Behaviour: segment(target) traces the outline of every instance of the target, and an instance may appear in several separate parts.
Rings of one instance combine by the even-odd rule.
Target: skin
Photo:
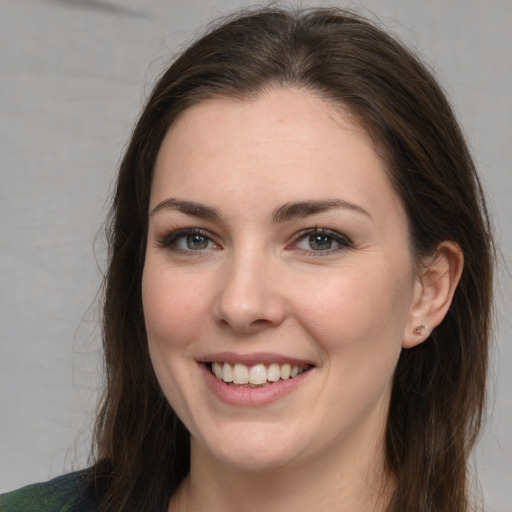
[[[277,88],[249,101],[222,99],[207,100],[185,111],[171,127],[160,149],[151,190],[147,251],[142,283],[144,311],[151,359],[164,394],[191,433],[191,473],[170,501],[169,510],[206,510],[354,511],[384,510],[386,498],[393,488],[393,480],[384,470],[383,442],[393,374],[401,349],[424,341],[446,312],[462,267],[462,257],[454,244],[444,243],[430,260],[419,265],[412,259],[408,238],[408,220],[400,200],[388,181],[385,166],[365,132],[346,114],[309,92]],[[215,351],[247,355],[263,352],[306,361],[312,366],[292,392],[269,404],[258,406],[226,404],[210,390],[198,361]],[[321,211],[285,210],[285,204],[332,202]],[[202,229],[199,239],[176,234],[177,229]],[[310,236],[314,229],[328,230],[319,246]],[[198,203],[202,208],[189,209],[175,200]],[[427,325],[420,336],[411,333],[418,324]]]

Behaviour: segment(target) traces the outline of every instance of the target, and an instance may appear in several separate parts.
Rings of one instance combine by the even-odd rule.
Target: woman
[[[110,264],[105,283],[104,318],[106,388],[96,424],[95,463],[89,470],[4,496],[0,510],[21,510],[28,499],[39,504],[41,510],[71,510],[162,511],[231,510],[470,511],[467,460],[479,430],[483,412],[490,318],[493,251],[486,206],[468,150],[446,99],[429,73],[406,49],[363,18],[337,9],[293,11],[266,9],[228,18],[187,49],[159,80],[135,128],[120,169],[109,225]]]

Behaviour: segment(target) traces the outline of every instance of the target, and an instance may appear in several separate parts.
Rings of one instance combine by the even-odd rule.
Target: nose
[[[216,322],[224,327],[229,326],[240,333],[251,333],[278,326],[284,319],[286,314],[286,302],[279,290],[280,286],[279,273],[275,263],[264,257],[256,257],[253,253],[250,257],[233,258],[230,262],[226,262],[213,312]]]

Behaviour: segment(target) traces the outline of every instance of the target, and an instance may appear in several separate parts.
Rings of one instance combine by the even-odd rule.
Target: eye
[[[327,235],[323,234],[315,234],[304,238],[295,245],[299,248],[312,250],[317,251],[322,251],[332,249],[333,245],[336,245],[337,242],[331,237]]]
[[[196,252],[218,248],[217,244],[215,244],[207,232],[194,228],[174,230],[158,241],[158,245],[161,247],[165,247],[178,252]]]
[[[191,234],[185,235],[175,238],[174,245],[177,249],[184,250],[202,250],[207,248],[211,242],[207,237],[201,234]]]
[[[331,253],[345,248],[351,246],[351,242],[346,236],[331,230],[315,228],[301,232],[292,247],[303,251],[321,253]]]

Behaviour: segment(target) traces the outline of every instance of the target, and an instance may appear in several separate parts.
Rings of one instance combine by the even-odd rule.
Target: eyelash
[[[194,253],[201,253],[203,250],[181,249],[176,247],[175,245],[180,238],[185,238],[191,236],[199,236],[204,237],[207,241],[215,243],[212,238],[211,234],[209,232],[199,228],[181,228],[177,229],[174,229],[156,241],[159,248],[168,248],[175,252],[187,254]]]
[[[315,227],[315,228],[306,229],[298,233],[293,243],[289,247],[298,250],[302,254],[315,257],[321,257],[328,256],[333,254],[353,247],[353,242],[345,235],[340,234],[339,232],[324,228]],[[302,249],[297,247],[297,244],[302,241],[314,236],[324,236],[338,244],[336,247],[323,250]]]
[[[346,249],[353,247],[353,243],[347,236],[326,228],[320,228],[316,227],[303,230],[298,233],[292,243],[285,248],[288,250],[296,250],[301,254],[316,257],[320,257],[327,256]],[[209,242],[216,244],[211,235],[208,231],[198,228],[176,228],[171,231],[157,240],[158,247],[163,248],[168,248],[173,251],[184,254],[201,253],[208,248],[198,250],[177,248],[176,244],[179,239],[191,236],[200,236],[204,238]],[[324,236],[337,244],[339,244],[335,247],[322,250],[304,249],[297,247],[297,244],[308,238],[315,236]]]

